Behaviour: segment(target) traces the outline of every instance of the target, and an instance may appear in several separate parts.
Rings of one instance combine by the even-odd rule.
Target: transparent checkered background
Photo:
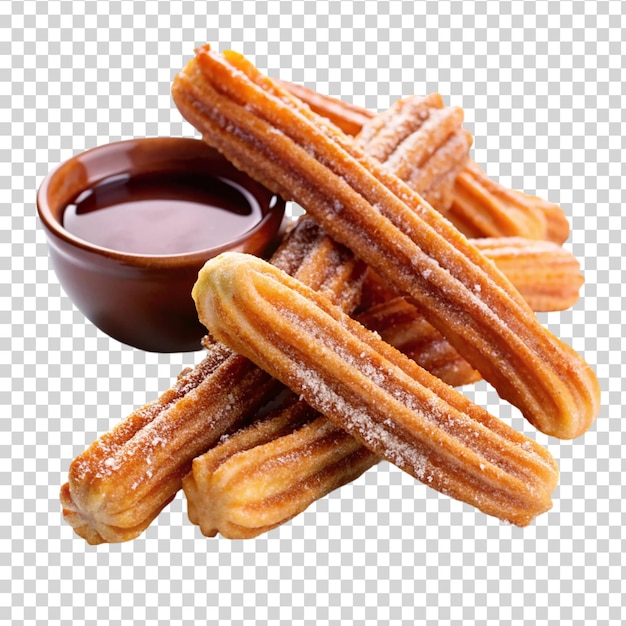
[[[624,615],[624,417],[624,229],[625,92],[622,2],[311,1],[261,2],[27,0],[0,3],[0,264],[1,333],[0,622],[16,624],[191,624],[195,622],[309,624],[620,624]],[[596,426],[573,443],[536,436],[558,458],[562,474],[553,509],[524,530],[502,524],[433,492],[385,464],[319,502],[294,521],[256,540],[205,539],[188,521],[183,500],[178,497],[143,536],[130,544],[88,547],[61,518],[58,493],[72,458],[131,411],[163,391],[182,368],[197,361],[198,354],[155,355],[128,348],[100,333],[72,307],[48,263],[45,239],[35,214],[35,190],[49,169],[79,151],[109,141],[148,135],[195,135],[171,103],[170,80],[192,55],[195,46],[206,42],[245,53],[264,71],[374,109],[384,109],[400,96],[439,90],[449,103],[465,107],[467,127],[475,134],[474,157],[495,179],[562,204],[572,222],[569,246],[580,259],[587,279],[580,302],[570,311],[541,317],[552,330],[574,345],[595,366],[603,385],[603,408]],[[485,385],[467,391],[484,406],[532,436],[536,433]]]

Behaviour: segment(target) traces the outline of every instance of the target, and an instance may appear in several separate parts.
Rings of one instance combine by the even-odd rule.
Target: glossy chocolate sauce
[[[105,180],[96,186],[79,194],[64,210],[63,225],[73,235],[97,245],[121,252],[146,255],[167,255],[188,253],[218,246],[242,236],[263,218],[262,211],[257,201],[248,191],[232,182],[192,172],[165,171],[130,177],[120,176]]]

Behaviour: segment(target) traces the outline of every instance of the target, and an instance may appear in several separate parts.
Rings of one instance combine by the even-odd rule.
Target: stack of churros
[[[540,325],[533,311],[563,310],[576,302],[582,278],[577,260],[560,245],[568,236],[567,220],[558,206],[491,182],[469,156],[471,137],[462,126],[463,110],[445,106],[439,94],[405,98],[379,116],[291,84],[270,80],[236,52],[217,54],[205,45],[173,81],[173,98],[182,115],[238,168],[306,210],[269,262],[243,254],[224,254],[207,263],[192,291],[200,318],[208,330],[205,358],[155,401],[139,409],[74,460],[61,496],[65,518],[89,543],[125,541],[138,536],[183,487],[191,520],[208,536],[250,538],[283,524],[331,491],[351,481],[384,458],[428,486],[520,527],[550,508],[559,470],[549,452],[470,401],[454,388],[484,378],[543,433],[562,438],[579,437],[593,422],[599,410],[599,385],[592,370],[579,355]]]

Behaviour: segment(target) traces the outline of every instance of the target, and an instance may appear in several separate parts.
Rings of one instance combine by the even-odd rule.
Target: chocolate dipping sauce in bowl
[[[282,199],[238,170],[216,151],[200,140],[185,138],[143,138],[104,145],[77,155],[48,174],[37,192],[37,210],[46,233],[51,263],[64,290],[81,312],[102,331],[121,342],[144,350],[156,352],[181,352],[198,350],[206,330],[199,322],[191,294],[199,270],[208,259],[228,250],[263,256],[280,235],[286,206]]]

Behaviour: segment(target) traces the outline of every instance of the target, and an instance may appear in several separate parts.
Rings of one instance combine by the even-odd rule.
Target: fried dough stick
[[[255,537],[288,521],[306,509],[311,503],[343,485],[349,483],[379,461],[379,457],[360,444],[349,434],[318,413],[305,402],[292,395],[286,402],[287,406],[257,420],[222,441],[216,446],[193,461],[192,470],[183,480],[190,522],[198,525],[205,536],[213,537],[218,533],[227,538],[240,539]]]
[[[178,443],[167,440],[167,425],[171,422],[173,433],[187,420],[205,420],[211,424],[207,414],[212,411],[219,412],[222,402],[214,400],[215,385],[226,380],[224,372],[232,374],[232,396],[242,415],[250,412],[265,396],[275,394],[275,385],[264,377],[262,385],[257,377],[260,373],[252,374],[249,382],[235,379],[245,373],[233,374],[232,365],[222,366],[232,356],[219,345],[211,345],[208,349],[209,353],[203,362],[193,370],[182,373],[176,384],[156,401],[139,409],[113,431],[96,442],[73,463],[69,483],[63,486],[62,498],[66,520],[76,527],[78,533],[95,543],[103,541],[122,541],[138,535],[174,495],[180,485],[180,475],[185,473],[184,464],[179,467],[171,463],[157,473],[167,488],[157,482],[151,463],[159,464],[159,456],[146,456],[145,451],[151,448],[144,435],[149,432],[160,445],[171,451],[184,440],[179,438]],[[132,485],[152,485],[152,492],[145,488],[137,492],[127,511],[122,510],[115,487],[107,491],[118,479],[123,488],[125,467],[120,471],[116,468],[136,464],[136,479]],[[293,271],[303,254],[294,252],[295,248],[287,246],[282,249],[282,261],[275,257],[274,261],[288,271]],[[221,417],[210,426],[215,429],[214,437],[243,421],[241,415],[231,414],[227,418]],[[441,171],[441,162],[435,167],[429,166],[447,150],[448,138],[444,135],[441,142],[423,168],[424,173]],[[300,277],[310,284],[315,284],[312,274],[320,271],[320,267],[314,262],[309,264],[308,270],[300,269]],[[447,351],[460,363],[464,363],[452,348]],[[459,171],[456,163],[449,163],[448,172]],[[100,498],[99,509],[90,511],[94,507],[93,498]],[[92,479],[97,484],[95,497],[89,485]],[[316,238],[312,234],[314,230],[309,222],[308,230],[311,241]],[[96,531],[94,525],[99,525],[108,539]],[[194,438],[194,444],[206,445],[203,439]],[[457,129],[449,135],[451,139],[460,134]],[[160,493],[161,500],[155,502],[155,493]],[[76,496],[76,503],[71,494],[70,483]],[[214,374],[213,369],[221,371],[221,377]],[[133,517],[141,520],[133,526]],[[422,185],[429,179],[422,176]],[[405,310],[415,310],[407,304]],[[227,405],[229,412],[233,403]],[[432,108],[441,108],[441,103]],[[472,371],[465,363],[465,369]]]
[[[229,52],[219,56],[206,45],[175,79],[172,92],[180,112],[203,134],[204,138],[244,171],[287,199],[296,200],[336,241],[343,243],[393,285],[403,291],[464,358],[490,382],[503,398],[517,406],[528,420],[545,433],[562,438],[572,438],[581,434],[595,421],[599,408],[600,390],[596,376],[581,356],[540,325],[529,307],[507,279],[446,220],[401,181],[355,147],[349,139],[263,75],[239,54]]]
[[[414,306],[374,272],[370,271],[364,284],[358,318],[361,323],[379,333],[383,339],[413,359],[426,369],[451,385],[462,385],[477,381],[480,376],[458,353],[446,340],[444,336],[429,324]],[[520,292],[534,311],[557,311],[567,309],[577,301],[583,280],[579,264],[575,257],[561,246],[552,242],[519,238],[482,238],[471,242],[502,271]]]
[[[220,535],[234,539],[255,537],[290,520],[315,501],[356,478],[381,459],[308,405],[292,395],[286,407],[257,419],[193,461],[192,470],[183,480],[190,522],[198,525],[206,536]],[[361,308],[366,309],[355,319],[452,387],[476,382],[480,376],[420,314],[405,298],[399,297],[370,272],[364,284]],[[560,246],[551,242],[504,238],[495,240],[480,240],[483,252],[513,276],[515,284],[522,287],[530,300],[538,304],[566,305],[575,296],[582,279],[576,259]]]
[[[551,494],[559,478],[555,462],[545,449],[504,424],[401,354],[311,289],[257,257],[236,253],[225,253],[205,264],[192,291],[201,320],[213,335],[272,374],[341,429],[347,432],[373,453],[389,461],[432,488],[510,523],[523,526],[551,507]],[[275,464],[277,474],[262,474],[266,480],[276,480],[278,489],[300,463],[307,475],[308,448],[291,449],[297,463],[283,468]],[[313,446],[322,465],[343,460],[332,453],[324,460],[323,447]],[[255,487],[254,475],[259,466],[254,463],[247,470],[253,478],[245,485]]]

